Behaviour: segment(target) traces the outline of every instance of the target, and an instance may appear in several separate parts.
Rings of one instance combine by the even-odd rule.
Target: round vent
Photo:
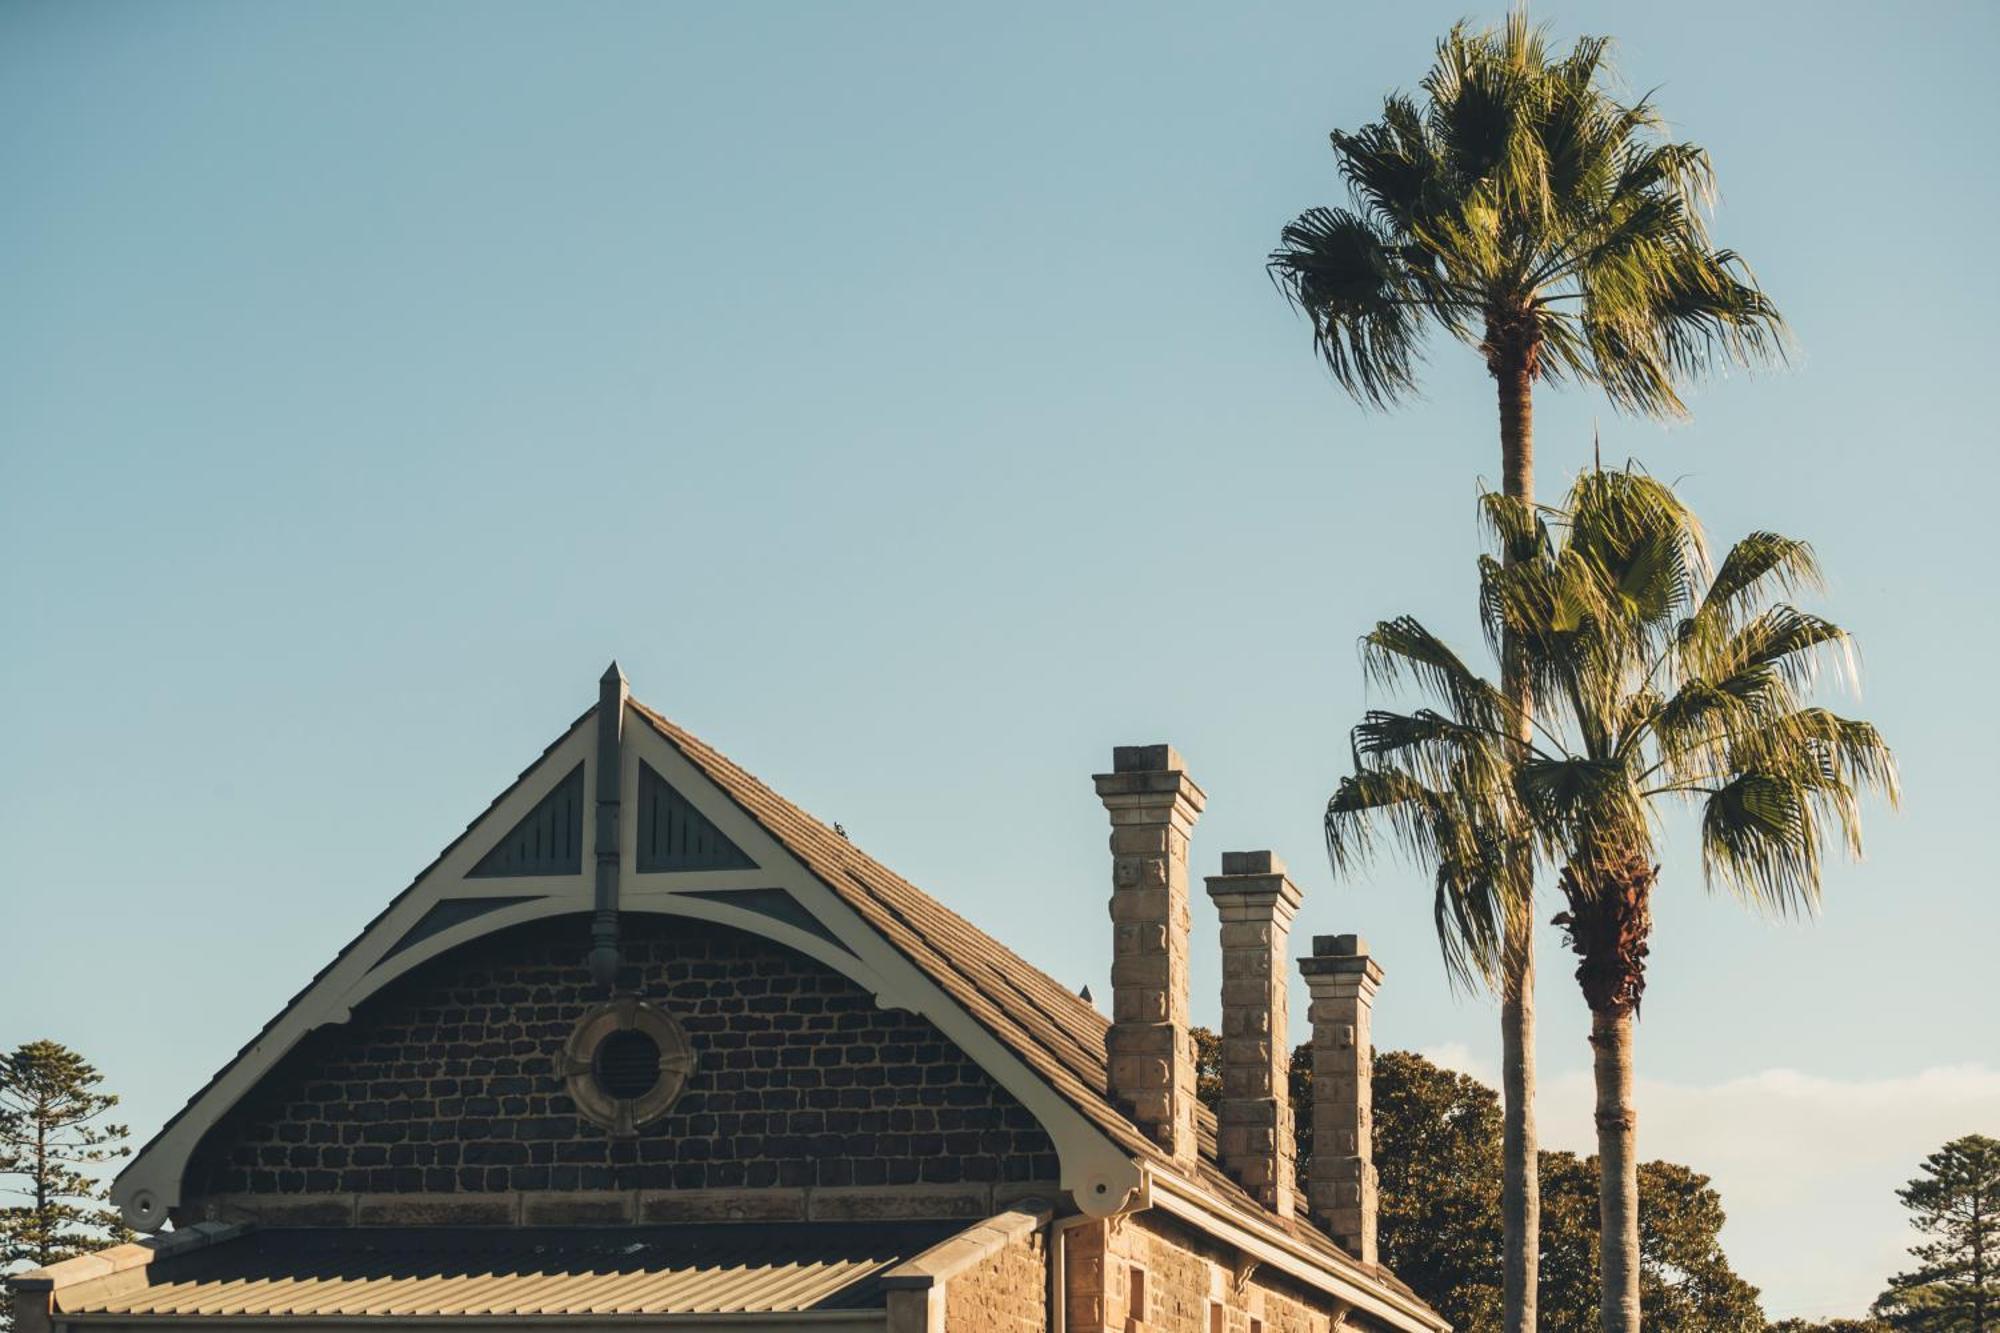
[[[663,1009],[634,997],[624,997],[587,1012],[572,1031],[559,1058],[557,1071],[578,1111],[584,1118],[621,1136],[633,1135],[638,1128],[665,1115],[696,1070],[696,1056],[683,1027]]]
[[[631,1029],[611,1032],[600,1041],[592,1058],[592,1076],[600,1089],[609,1097],[622,1100],[635,1100],[650,1092],[659,1083],[661,1050],[657,1042],[643,1031]]]

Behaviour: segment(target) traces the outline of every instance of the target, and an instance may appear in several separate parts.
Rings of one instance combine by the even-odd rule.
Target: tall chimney
[[[1294,1213],[1295,1177],[1294,1112],[1289,1099],[1288,986],[1286,958],[1289,930],[1301,898],[1281,859],[1271,851],[1223,853],[1222,874],[1205,879],[1221,920],[1222,969],[1221,1100],[1218,1137],[1222,1165],[1263,1205],[1284,1218]]]
[[[1383,975],[1360,935],[1314,936],[1312,955],[1298,960],[1310,990],[1314,1081],[1313,1110],[1313,1154],[1307,1186],[1311,1211],[1341,1247],[1365,1264],[1377,1264],[1378,1182],[1372,1159],[1372,1004]]]
[[[1113,1023],[1107,1038],[1110,1091],[1140,1126],[1174,1160],[1191,1166],[1196,1156],[1196,1071],[1188,1028],[1190,915],[1187,862],[1190,832],[1205,803],[1205,794],[1185,773],[1180,756],[1169,745],[1116,747],[1112,773],[1095,775],[1095,787],[1110,816],[1114,879],[1109,911],[1113,922]]]

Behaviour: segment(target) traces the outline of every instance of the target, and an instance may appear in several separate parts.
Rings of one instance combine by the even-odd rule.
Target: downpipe
[[[1095,1217],[1080,1212],[1052,1223],[1049,1230],[1049,1273],[1050,1333],[1067,1333],[1067,1287],[1066,1236],[1069,1231],[1087,1224],[1102,1222],[1108,1224],[1115,1219],[1150,1208],[1152,1204],[1152,1172],[1141,1165],[1139,1186],[1129,1193],[1121,1207],[1102,1217]]]

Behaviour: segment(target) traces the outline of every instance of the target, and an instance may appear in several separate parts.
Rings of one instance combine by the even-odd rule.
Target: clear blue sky
[[[1103,818],[1087,781],[1114,743],[1173,740],[1212,796],[1195,852],[1275,845],[1308,889],[1301,932],[1364,929],[1388,967],[1378,1037],[1491,1067],[1492,1010],[1445,988],[1418,875],[1397,867],[1336,886],[1318,849],[1318,817],[1364,697],[1353,642],[1375,618],[1409,609],[1469,640],[1475,482],[1497,467],[1491,388],[1471,352],[1439,343],[1420,403],[1367,415],[1330,384],[1260,263],[1289,215],[1339,196],[1324,138],[1418,77],[1457,4],[923,6],[63,3],[0,6],[0,569],[9,631],[0,662],[0,823],[9,942],[0,981],[0,1043],[49,1034],[96,1058],[146,1135],[584,706],[614,654],[639,692],[1067,981],[1102,983],[1109,955]],[[1714,154],[1725,194],[1717,225],[1792,319],[1802,349],[1789,371],[1712,382],[1678,428],[1620,419],[1587,392],[1544,392],[1538,426],[1545,491],[1603,447],[1680,480],[1719,538],[1769,526],[1814,539],[1832,576],[1828,607],[1862,636],[1869,713],[1901,751],[1908,810],[1871,819],[1869,862],[1835,869],[1820,923],[1771,925],[1704,895],[1685,840],[1671,847],[1640,1052],[1665,1114],[1642,1108],[1642,1147],[1715,1169],[1734,1213],[1729,1246],[1775,1310],[1851,1311],[1875,1292],[1903,1237],[1889,1189],[1944,1132],[2000,1132],[1992,978],[1996,714],[1975,702],[2000,648],[1991,571],[1996,274],[1991,5],[1538,5],[1560,34],[1614,32],[1627,77]],[[1755,1180],[1684,1148],[1724,1091],[1806,1079],[1828,1117],[1968,1063],[1969,1111],[1912,1127],[1879,1162],[1835,1133],[1794,1177]],[[1560,1129],[1586,1059],[1584,1015],[1553,935],[1544,941],[1544,1116]],[[1197,1016],[1213,1015],[1212,917],[1198,904]]]

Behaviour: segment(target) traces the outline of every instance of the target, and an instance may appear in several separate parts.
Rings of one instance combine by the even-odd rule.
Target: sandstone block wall
[[[945,1293],[945,1333],[1044,1333],[1048,1326],[1048,1257],[1045,1231],[1034,1232],[1009,1245],[975,1266],[950,1278]]]
[[[1140,1214],[1113,1223],[1079,1227],[1067,1233],[1064,1258],[1068,1274],[1067,1316],[1070,1333],[1236,1333],[1358,1333],[1370,1326],[1355,1317],[1343,1324],[1339,1310],[1324,1298],[1258,1271],[1238,1282],[1235,1253],[1167,1219]]]

